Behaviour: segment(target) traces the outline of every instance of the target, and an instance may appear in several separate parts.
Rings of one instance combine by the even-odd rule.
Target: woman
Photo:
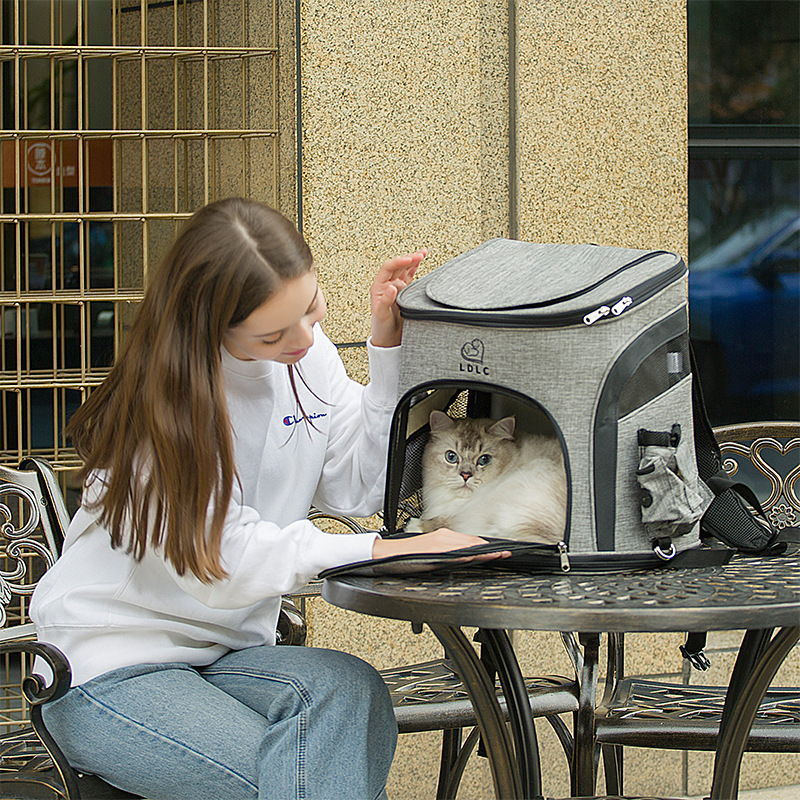
[[[43,709],[46,725],[75,768],[97,774],[119,787],[152,798],[366,798],[382,797],[397,737],[387,689],[374,669],[348,654],[315,649],[273,647],[281,596],[299,587],[323,569],[354,561],[414,551],[443,551],[483,542],[445,529],[409,540],[383,540],[376,534],[344,536],[323,533],[305,519],[311,504],[332,512],[368,515],[381,505],[401,324],[394,299],[414,274],[426,250],[386,261],[372,285],[371,382],[366,388],[348,379],[335,348],[318,327],[327,310],[307,244],[288,220],[259,202],[235,198],[209,204],[190,219],[152,280],[117,364],[71,420],[67,430],[84,463],[85,492],[67,535],[63,555],[39,583],[30,608],[40,639],[57,645],[72,663],[73,689]]]

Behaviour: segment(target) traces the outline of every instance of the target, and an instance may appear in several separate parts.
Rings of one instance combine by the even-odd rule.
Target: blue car
[[[800,418],[800,212],[797,208],[781,207],[740,227],[728,238],[689,261],[689,299],[690,333],[698,364],[698,370],[712,423],[717,424],[734,421]]]

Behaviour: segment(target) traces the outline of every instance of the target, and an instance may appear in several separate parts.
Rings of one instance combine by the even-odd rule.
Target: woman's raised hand
[[[392,347],[400,344],[402,331],[402,321],[396,303],[397,294],[411,282],[419,265],[428,253],[427,248],[422,248],[416,252],[391,258],[382,265],[373,282],[370,291],[372,318],[372,344],[378,347]]]

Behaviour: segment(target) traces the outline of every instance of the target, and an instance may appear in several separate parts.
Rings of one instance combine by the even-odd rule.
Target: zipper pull
[[[606,305],[603,305],[584,316],[583,320],[586,325],[591,325],[603,317],[608,315],[612,310]]]
[[[571,567],[568,557],[567,547],[566,542],[562,541],[557,544],[557,548],[559,553],[560,564],[562,572],[567,573],[570,571]]]
[[[616,316],[620,315],[634,302],[630,296],[625,296],[620,299],[611,309],[611,313]]]

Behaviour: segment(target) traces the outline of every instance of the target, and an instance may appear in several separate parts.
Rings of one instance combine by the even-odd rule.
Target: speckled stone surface
[[[312,0],[303,4],[302,26],[304,227],[330,300],[328,331],[339,340],[363,340],[368,332],[367,292],[372,276],[386,257],[425,245],[431,250],[425,268],[437,267],[460,252],[506,230],[507,117],[506,112],[506,22],[504,4],[468,0],[462,4],[434,3],[421,0],[383,5],[366,0],[344,4],[329,0]]]
[[[686,251],[687,201],[686,27],[684,2],[677,0],[642,1],[636,0],[523,0],[518,3],[518,131],[520,238],[535,241],[579,242]]]

